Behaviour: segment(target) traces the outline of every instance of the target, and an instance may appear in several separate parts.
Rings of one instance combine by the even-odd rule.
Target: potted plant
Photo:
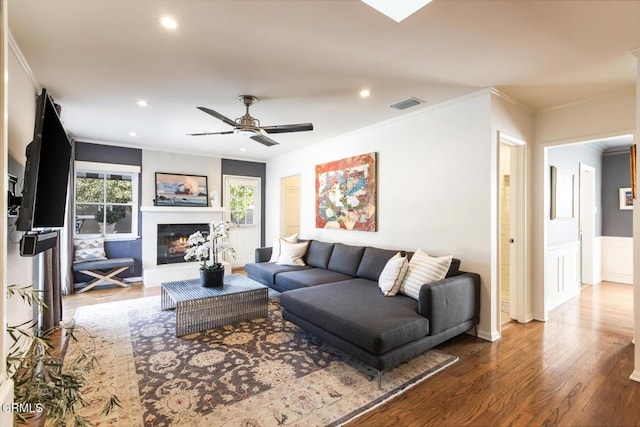
[[[228,220],[218,223],[212,223],[210,235],[205,236],[199,231],[189,236],[187,243],[187,248],[184,258],[187,261],[201,261],[200,274],[201,285],[205,287],[219,287],[223,286],[224,274],[224,267],[222,263],[222,256],[225,252],[231,254],[235,259],[235,250],[231,245],[226,242],[231,224]]]
[[[15,413],[15,423],[20,424],[40,425],[45,423],[45,416],[47,426],[61,427],[70,426],[76,427],[94,425],[77,413],[77,410],[91,403],[85,399],[84,393],[92,388],[103,389],[100,385],[93,382],[90,375],[97,363],[95,342],[89,341],[89,346],[82,349],[80,353],[64,358],[64,352],[54,348],[51,342],[53,335],[62,336],[62,342],[69,339],[76,340],[78,332],[89,333],[74,325],[60,326],[43,331],[28,322],[19,325],[8,325],[7,329],[11,342],[6,362],[7,375],[14,383],[14,401],[23,404],[20,411]],[[27,304],[39,306],[41,310],[47,309],[38,292],[31,287],[22,287],[10,284],[7,288],[8,296],[19,295]],[[115,406],[121,406],[117,396],[107,391],[109,397],[103,408],[102,414],[108,415]]]

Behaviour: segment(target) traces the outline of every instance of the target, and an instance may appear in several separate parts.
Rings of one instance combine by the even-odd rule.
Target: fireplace
[[[194,224],[157,224],[157,265],[180,263],[185,262],[184,257],[188,237],[199,230],[205,236],[209,234],[210,227],[208,223],[198,223]]]

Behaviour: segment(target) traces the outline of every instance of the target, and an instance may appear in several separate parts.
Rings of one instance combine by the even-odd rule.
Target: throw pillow
[[[270,259],[269,262],[277,262],[279,258],[280,254],[280,240],[283,239],[288,242],[292,243],[296,243],[298,234],[294,233],[293,235],[286,237],[281,238],[277,237],[273,239],[272,250],[272,254]]]
[[[104,237],[97,238],[79,239],[74,239],[74,262],[78,262],[96,260],[102,260],[107,259],[104,248]]]
[[[408,269],[408,259],[399,252],[390,259],[389,259],[379,277],[378,284],[384,296],[395,296],[397,293],[403,281]]]
[[[281,265],[302,266],[306,265],[302,258],[305,256],[309,242],[291,243],[284,239],[280,239],[280,255],[276,264]]]
[[[452,256],[432,257],[418,249],[411,259],[406,277],[400,287],[400,293],[418,300],[421,286],[428,283],[443,279],[446,275],[452,262]]]

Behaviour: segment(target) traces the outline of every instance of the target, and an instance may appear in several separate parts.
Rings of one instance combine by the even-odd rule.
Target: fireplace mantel
[[[142,212],[165,213],[176,213],[180,212],[185,213],[223,213],[227,210],[223,208],[209,207],[200,207],[178,206],[143,206],[139,208]]]

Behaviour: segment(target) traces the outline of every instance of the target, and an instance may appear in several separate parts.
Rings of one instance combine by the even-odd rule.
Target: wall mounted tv
[[[37,100],[35,124],[33,141],[26,147],[26,160],[21,203],[16,226],[19,231],[37,231],[63,227],[64,223],[68,182],[72,148],[70,139],[64,129],[55,106],[47,92],[44,88]]]

